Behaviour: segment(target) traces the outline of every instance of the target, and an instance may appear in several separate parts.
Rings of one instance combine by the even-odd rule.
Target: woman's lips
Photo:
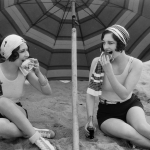
[[[105,50],[104,55],[108,55],[111,62],[113,60],[112,53],[114,52],[111,51],[107,52],[109,51],[106,51]]]
[[[111,51],[107,53],[111,54],[114,52]]]

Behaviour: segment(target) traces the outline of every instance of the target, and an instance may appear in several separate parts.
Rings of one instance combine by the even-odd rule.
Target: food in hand
[[[34,63],[35,63],[33,59],[26,59],[22,64],[20,68],[20,69],[25,76],[34,68]]]
[[[109,56],[109,60],[112,61],[113,59],[112,55],[112,51],[108,52],[106,51],[105,50],[103,54],[106,56]]]
[[[34,61],[31,59],[27,59],[22,63],[21,67],[29,71],[33,69],[34,65]]]

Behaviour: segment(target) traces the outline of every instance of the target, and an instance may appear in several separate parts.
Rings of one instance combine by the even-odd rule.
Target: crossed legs
[[[2,136],[4,138],[13,138],[20,137],[25,136],[23,137],[28,137],[28,138],[35,134],[35,131],[33,127],[29,121],[26,117],[22,110],[14,103],[10,100],[6,98],[2,97],[0,99],[0,113],[7,117],[5,118],[0,118],[0,127],[1,125],[0,132],[0,136]],[[7,118],[9,119],[6,119]]]
[[[119,119],[113,118],[107,120],[102,123],[101,127],[102,131],[110,136],[112,136],[128,140],[135,144],[136,145],[147,148],[150,148],[150,125],[147,123],[143,109],[139,107],[135,106],[135,107],[130,108],[128,112],[126,117],[127,121],[127,123]]]
[[[41,150],[45,150],[47,149],[51,150],[55,150],[55,148],[49,141],[45,140],[39,132],[40,131],[35,131],[35,130],[29,121],[26,117],[25,115],[25,111],[20,107],[18,106],[13,102],[10,99],[1,97],[0,100],[0,113],[8,118],[9,119],[1,118],[0,119],[0,136],[3,138],[7,138],[5,139],[11,138],[24,137],[29,138],[29,140],[32,144],[36,144]],[[50,134],[51,136],[51,133]],[[44,135],[45,137],[45,134]]]
[[[20,137],[24,137],[25,136],[21,130],[19,130],[19,128],[13,123],[8,120],[9,119],[4,118],[0,118],[0,127],[1,125],[0,132],[0,136],[3,140],[3,138],[6,139],[10,139]]]

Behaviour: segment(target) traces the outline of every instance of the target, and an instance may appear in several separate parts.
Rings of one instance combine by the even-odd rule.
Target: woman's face
[[[112,34],[113,33],[107,33],[106,35],[105,33],[103,40],[102,41],[104,50],[108,52],[112,51],[116,51],[115,50],[117,46],[117,42],[113,39]]]
[[[19,57],[16,61],[19,66],[21,65],[23,61],[27,59],[29,57],[29,53],[27,44],[26,43],[22,43],[24,44],[21,44],[19,50],[18,51]]]
[[[104,51],[107,53],[111,53],[113,58],[116,58],[118,55],[120,53],[115,51],[117,47],[117,41],[114,40],[112,34],[113,33],[107,33],[106,35],[105,33],[103,40],[102,39],[103,47]]]

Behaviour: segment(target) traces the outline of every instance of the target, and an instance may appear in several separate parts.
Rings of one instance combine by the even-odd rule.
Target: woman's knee
[[[27,113],[25,110],[26,109],[21,108],[23,107],[17,106],[20,111],[28,118]]]
[[[0,131],[0,137],[5,139],[16,138],[24,135],[23,134],[20,130],[19,130],[15,124],[11,122],[7,119],[3,118],[0,118],[0,128],[1,126]]]
[[[0,99],[0,111],[1,109],[5,109],[6,107],[6,110],[9,105],[10,105],[10,100],[8,98],[2,97]]]
[[[5,138],[7,137],[9,130],[9,125],[10,121],[9,120],[4,118],[0,118],[0,137]]]
[[[150,125],[146,122],[141,122],[137,123],[137,124],[133,126],[134,129],[141,134],[144,133],[150,133]]]
[[[135,136],[135,135],[132,130],[126,130],[126,132],[124,132],[124,139],[131,141],[132,141],[133,138],[134,140]]]
[[[130,126],[126,125],[118,126],[108,126],[110,125],[107,126],[106,124],[102,124],[101,128],[103,132],[109,136],[114,137],[123,138],[121,139],[132,140],[130,139],[134,138],[133,130]]]

